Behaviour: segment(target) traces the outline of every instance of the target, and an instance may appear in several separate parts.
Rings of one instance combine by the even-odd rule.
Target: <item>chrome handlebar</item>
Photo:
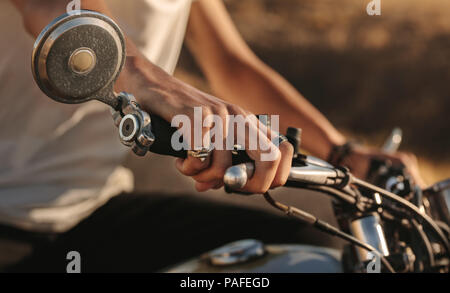
[[[330,186],[338,186],[343,183],[347,175],[342,170],[335,168],[326,162],[314,157],[309,156],[304,158],[304,166],[293,166],[290,171],[288,182],[302,183],[315,185]],[[226,172],[224,178],[224,185],[230,190],[237,191],[240,189],[244,188],[247,183],[254,175],[255,167],[253,163],[245,163],[230,167]]]

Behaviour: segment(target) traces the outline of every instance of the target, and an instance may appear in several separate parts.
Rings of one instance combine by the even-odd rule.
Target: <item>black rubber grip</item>
[[[164,155],[171,156],[179,158],[183,158],[183,159],[187,157],[187,150],[182,150],[178,151],[173,149],[171,141],[173,135],[177,130],[177,128],[173,127],[166,121],[160,117],[155,115],[151,115],[152,131],[155,136],[155,141],[150,148],[150,151],[154,153]]]
[[[240,151],[234,152],[233,151],[232,161],[232,165],[237,165],[252,162],[254,162],[248,155],[245,151],[241,150]]]
[[[173,135],[177,130],[177,128],[173,127],[166,121],[160,117],[155,115],[150,115],[152,123],[152,131],[155,136],[155,141],[152,145],[149,150],[154,153],[169,156],[186,159],[187,155],[187,150],[182,150],[178,151],[173,149],[171,141]],[[251,162],[252,160],[250,159],[245,151],[240,151],[236,154],[233,154],[233,165],[242,163]]]

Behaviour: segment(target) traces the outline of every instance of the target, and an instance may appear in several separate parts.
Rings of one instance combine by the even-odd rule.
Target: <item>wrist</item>
[[[193,92],[193,89],[170,75],[160,68],[152,63],[141,54],[133,56],[129,56],[123,70],[121,75],[116,83],[115,91],[120,92],[124,91],[134,95],[137,101],[145,111],[159,116],[167,121],[171,121],[174,115],[183,113],[184,101],[188,100],[189,94]]]
[[[115,89],[118,93],[124,91],[135,95],[139,102],[143,102],[153,96],[152,91],[156,92],[166,84],[168,79],[168,75],[155,65],[150,62],[146,58],[139,55],[128,55],[122,71],[115,85]],[[161,94],[157,95],[161,98]]]
[[[329,159],[332,154],[337,147],[345,145],[348,141],[343,135],[336,131],[330,135],[326,135],[325,137],[326,137],[324,145],[324,149],[320,157],[320,158],[324,160],[329,161]]]
[[[357,147],[357,143],[354,141],[349,140],[341,144],[339,144],[333,145],[330,151],[326,160],[330,163],[335,166],[340,166],[345,162],[348,157],[352,155]]]

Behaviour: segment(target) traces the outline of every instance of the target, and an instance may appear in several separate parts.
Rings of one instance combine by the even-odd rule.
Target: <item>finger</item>
[[[211,126],[210,123],[203,124],[207,117],[212,117],[213,111],[208,107],[194,107],[189,116],[191,122],[190,127],[182,128],[183,139],[189,143],[188,150],[196,151],[211,147],[210,146],[210,130]],[[193,176],[205,169],[209,167],[211,161],[209,156],[203,159],[188,154],[186,160],[176,160],[176,168],[183,174],[187,176]]]
[[[245,191],[252,193],[260,194],[264,193],[269,190],[275,177],[278,168],[279,160],[272,161],[255,161],[255,171],[254,175],[247,183],[243,189]]]
[[[219,185],[218,184],[217,182],[210,182],[204,183],[200,182],[196,182],[195,185],[196,190],[199,192],[204,192],[214,188]]]
[[[211,156],[209,156],[203,161],[199,158],[195,158],[191,156],[189,156],[185,159],[177,159],[176,162],[176,167],[179,171],[181,173],[184,175],[189,176],[194,176],[201,172],[203,170],[208,168],[210,164],[211,160]]]
[[[255,171],[254,175],[247,183],[243,190],[252,193],[264,193],[270,188],[277,173],[278,167],[281,160],[281,152],[271,141],[264,132],[258,129],[266,129],[262,123],[258,123],[257,125],[249,124],[249,131],[254,131],[257,126],[259,147],[257,150],[246,150],[249,157],[255,161]],[[270,136],[275,136],[275,134],[271,134]]]
[[[218,181],[222,182],[226,171],[232,164],[232,156],[231,151],[219,150],[214,150],[212,157],[212,162],[210,167],[195,175],[193,178],[195,181],[204,183],[214,181]]]
[[[281,143],[279,147],[281,153],[281,157],[280,162],[278,166],[277,172],[270,188],[274,188],[278,187],[283,186],[285,185],[289,176],[292,165],[292,158],[294,153],[294,149],[293,147],[289,142],[285,141],[286,142]]]

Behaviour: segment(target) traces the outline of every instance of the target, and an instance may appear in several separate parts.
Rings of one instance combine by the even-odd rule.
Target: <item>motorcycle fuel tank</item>
[[[337,250],[320,247],[304,245],[265,245],[256,240],[242,240],[225,245],[210,252],[206,253],[198,258],[190,260],[184,263],[168,269],[164,272],[171,273],[343,273],[342,259],[341,252]]]

